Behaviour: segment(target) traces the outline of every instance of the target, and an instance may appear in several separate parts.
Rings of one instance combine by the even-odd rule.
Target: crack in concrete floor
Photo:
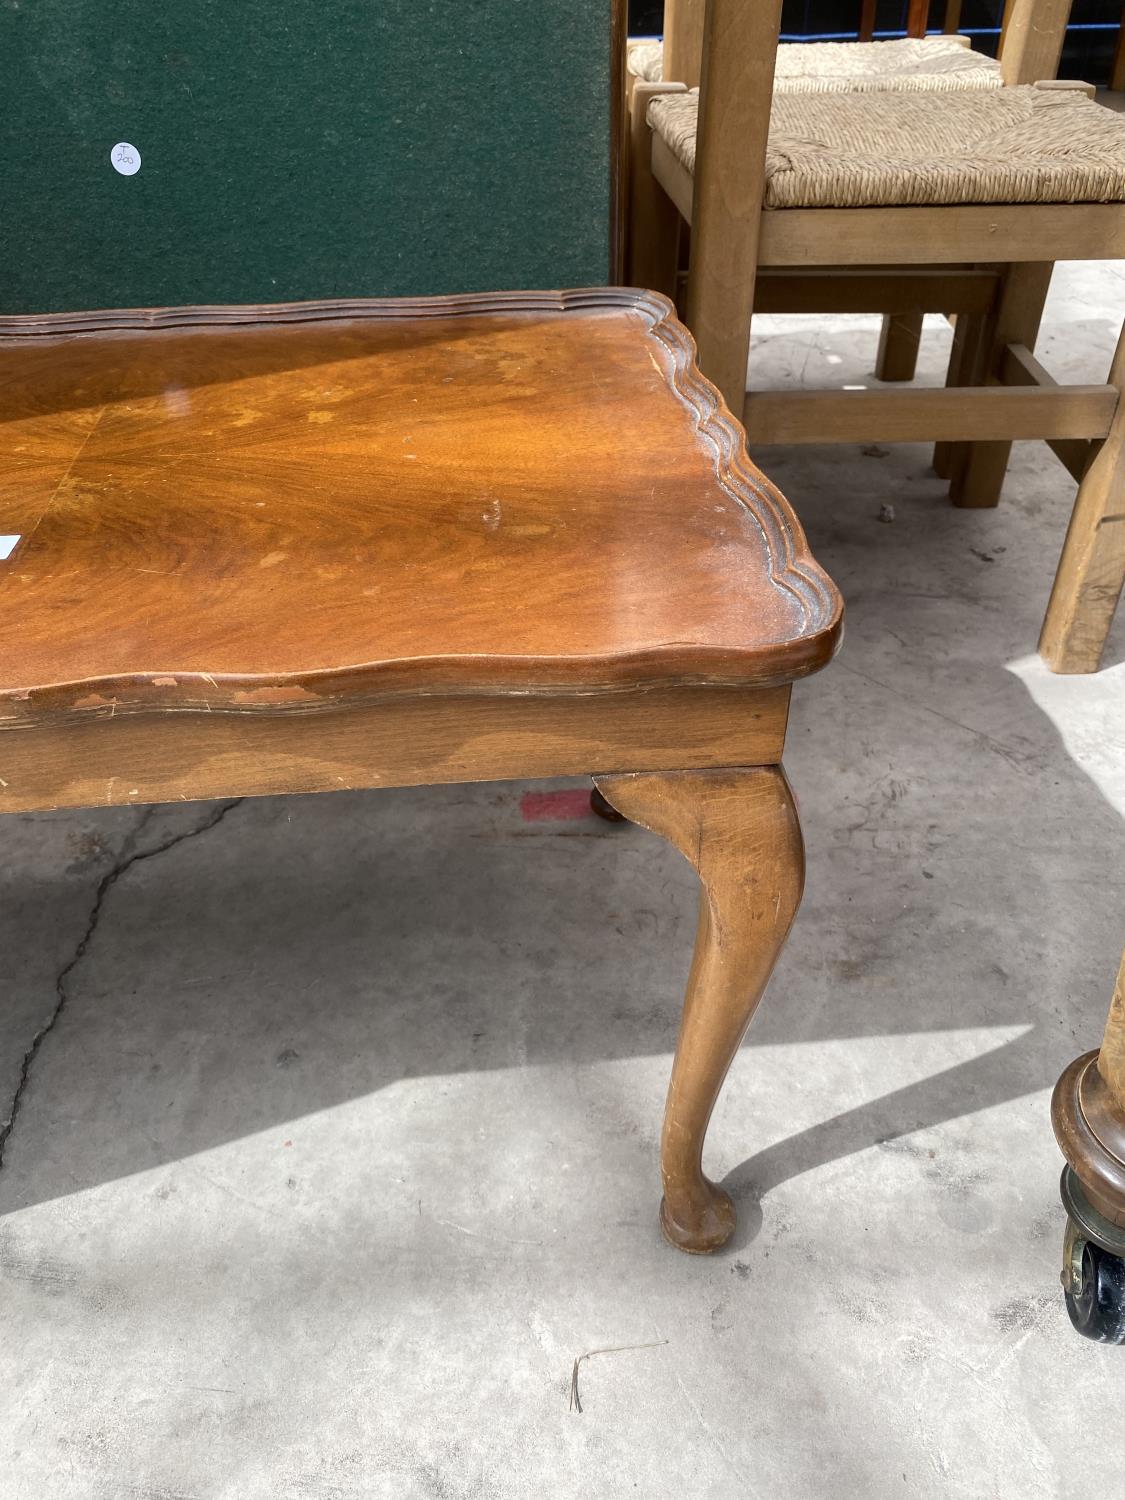
[[[171,836],[150,848],[138,850],[136,846],[140,836],[158,809],[158,805],[146,808],[136,825],[127,836],[113,865],[97,885],[85,928],[71,956],[55,977],[56,1000],[49,1016],[33,1037],[24,1054],[7,1117],[0,1126],[0,1171],[4,1165],[6,1149],[14,1129],[39,1051],[65,1011],[68,1000],[67,981],[87,953],[100,923],[103,907],[108,894],[129,869],[137,864],[163,854],[180,844],[210,831],[245,799],[239,798],[221,804],[200,824]]]

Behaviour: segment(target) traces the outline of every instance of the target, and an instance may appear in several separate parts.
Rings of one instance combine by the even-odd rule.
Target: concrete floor
[[[1073,491],[1046,449],[1019,447],[997,512],[952,511],[921,447],[763,452],[849,602],[848,640],[836,665],[797,690],[788,765],[800,797],[810,858],[805,908],[710,1129],[709,1170],[735,1193],[742,1222],[734,1245],[710,1261],[675,1254],[656,1231],[658,1126],[695,917],[694,876],[654,836],[587,818],[527,819],[522,786],[496,785],[9,818],[0,822],[0,1122],[27,1072],[0,1174],[0,1497],[5,1500],[231,1500],[516,1497],[1106,1496],[1121,1493],[1120,1406],[1125,1356],[1072,1335],[1057,1283],[1063,1225],[1048,1092],[1066,1061],[1098,1040],[1125,934],[1125,617],[1097,677],[1052,679],[1032,654]],[[1060,268],[1040,350],[1062,375],[1102,380],[1125,295],[1120,268]],[[774,319],[760,330],[753,373],[763,384],[865,380],[874,353],[873,319],[784,334]],[[581,1415],[567,1410],[572,1360],[589,1349],[657,1343],[583,1364]],[[926,331],[926,373],[940,381],[949,330],[937,320]]]

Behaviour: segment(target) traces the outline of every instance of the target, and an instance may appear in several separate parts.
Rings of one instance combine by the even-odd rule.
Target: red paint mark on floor
[[[575,821],[591,815],[590,790],[576,789],[550,792],[528,792],[523,795],[520,802],[520,812],[525,822],[550,821]]]

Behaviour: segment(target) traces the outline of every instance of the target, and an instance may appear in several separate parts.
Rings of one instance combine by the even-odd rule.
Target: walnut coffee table
[[[798,817],[780,765],[792,682],[826,664],[841,637],[841,600],[812,558],[788,505],[746,459],[742,432],[694,364],[691,340],[660,297],[614,289],[561,293],[57,315],[1,321],[0,579],[0,811],[589,773],[616,810],[671,840],[699,872],[702,914],[664,1122],[662,1228],[673,1245],[702,1253],[723,1244],[734,1226],[732,1202],[702,1174],[702,1144],[718,1090],[784,941],[801,894],[803,863]]]

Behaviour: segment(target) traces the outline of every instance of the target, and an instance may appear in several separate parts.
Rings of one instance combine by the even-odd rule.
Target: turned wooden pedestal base
[[[588,773],[618,813],[668,838],[696,867],[702,886],[701,919],[663,1130],[663,1232],[681,1250],[709,1252],[731,1235],[734,1209],[702,1172],[703,1141],[717,1094],[791,924],[802,888],[802,852],[796,812],[780,766],[791,683],[827,663],[841,636],[840,597],[813,561],[787,504],[747,460],[741,431],[694,365],[691,342],[662,298],[612,289],[407,302],[92,314],[29,320],[4,341],[0,415],[10,439],[0,461],[0,533],[17,537],[0,590],[0,811]]]
[[[1069,1219],[1064,1255],[1063,1283],[1072,1320],[1082,1333],[1101,1342],[1125,1343],[1125,963],[1123,959],[1100,1051],[1091,1051],[1071,1063],[1057,1082],[1052,1101],[1052,1119],[1057,1139],[1069,1166],[1063,1173],[1062,1195]]]

